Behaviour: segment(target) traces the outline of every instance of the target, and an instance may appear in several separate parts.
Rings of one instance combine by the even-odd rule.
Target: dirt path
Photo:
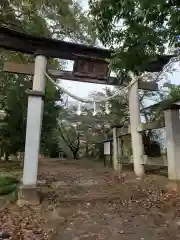
[[[132,171],[126,171],[122,174],[118,175],[110,169],[104,168],[101,164],[85,161],[72,162],[68,163],[49,160],[41,160],[39,166],[38,179],[47,182],[40,187],[42,200],[41,205],[35,207],[25,206],[21,208],[14,204],[11,205],[3,211],[0,212],[0,231],[7,231],[13,240],[96,240],[100,239],[109,240],[173,240],[180,239],[180,196],[175,192],[168,192],[166,186],[168,182],[167,178],[163,176],[151,175],[147,174],[144,180],[137,180]]]
[[[44,195],[42,216],[47,219],[50,225],[56,229],[56,233],[51,235],[51,240],[80,240],[78,239],[87,240],[105,239],[110,240],[124,240],[128,239],[139,240],[158,240],[162,239],[167,240],[176,239],[180,239],[180,197],[175,193],[169,193],[165,187],[168,180],[164,177],[159,177],[152,175],[148,176],[142,181],[135,179],[134,175],[129,172],[116,176],[112,170],[104,168],[98,165],[86,164],[81,161],[77,164],[65,164],[55,163],[50,165],[46,163],[41,165],[40,170],[39,177],[46,180],[48,184],[44,191]]]

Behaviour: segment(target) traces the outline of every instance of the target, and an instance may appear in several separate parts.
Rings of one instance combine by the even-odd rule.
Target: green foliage
[[[9,194],[16,190],[17,188],[17,186],[19,182],[16,178],[10,177],[0,177],[0,195],[4,195]]]
[[[127,94],[122,92],[122,93],[118,95],[109,101],[110,107],[110,113],[108,116],[107,114],[105,115],[107,119],[111,125],[120,125],[129,124],[129,118],[128,101]],[[121,91],[120,89],[116,88],[114,88],[114,90],[107,89],[106,91],[106,95],[108,96],[112,96],[117,90]],[[105,111],[105,110],[106,109],[102,110]]]
[[[65,123],[69,126],[76,125],[77,132],[81,133],[80,134],[80,139],[91,144],[95,143],[100,142],[105,139],[107,131],[112,127],[110,126],[116,124],[120,125],[128,124],[129,120],[128,113],[128,103],[127,99],[126,94],[120,94],[120,95],[109,101],[109,106],[110,114],[106,114],[106,108],[104,103],[97,104],[97,114],[93,117],[93,104],[86,104],[82,106],[82,113],[80,116],[76,115],[77,106],[69,106],[68,111],[66,116],[60,118],[62,119],[66,119]],[[117,89],[109,90],[111,89],[105,89],[104,93],[100,92],[94,92],[91,94],[91,98],[98,99],[104,98],[113,95]]]
[[[173,86],[169,88],[169,94],[167,95],[167,99],[169,99],[173,101],[180,100],[180,85],[176,86]]]
[[[9,194],[13,192],[17,189],[17,186],[13,184],[14,185],[10,185],[2,186],[0,189],[0,195],[5,195]]]
[[[36,1],[28,0],[9,0],[11,1],[2,0],[0,3],[0,24],[7,27],[30,34],[33,34],[39,36],[54,37],[60,39],[67,39],[90,44],[95,42],[95,35],[91,32],[92,22],[76,1],[68,0],[59,1],[55,0],[45,1],[40,0]],[[6,152],[6,158],[7,160],[10,153],[16,154],[19,151],[24,151],[25,141],[28,97],[25,90],[32,87],[32,77],[4,74],[1,70],[0,75],[0,91],[4,98],[3,108],[7,111],[7,116],[5,120],[6,125],[1,122],[0,133],[0,145],[2,152]],[[59,141],[59,137],[57,134],[57,121],[60,108],[56,103],[57,101],[61,100],[62,93],[58,91],[55,87],[48,83],[46,83],[45,95],[44,112],[42,125],[41,144],[40,152],[44,154],[51,155],[58,150]],[[4,61],[12,61],[16,63],[30,63],[34,62],[34,57],[23,54],[3,50],[0,55],[0,67],[2,70]],[[59,61],[54,59],[52,60],[48,60],[48,66],[55,68],[60,67]]]
[[[5,186],[19,183],[19,181],[15,178],[9,176],[3,177],[1,175],[0,180],[0,188],[3,186]]]
[[[7,114],[6,122],[8,127],[6,133],[10,141],[7,147],[8,152],[14,154],[18,151],[23,151],[24,149],[24,143],[25,139],[24,138],[26,131],[27,108],[27,95],[26,91],[29,87],[30,89],[31,84],[29,81],[25,81],[22,77],[11,76],[11,83],[6,86],[5,93],[5,107]]]
[[[58,140],[54,135],[54,130],[57,129],[58,125],[57,127],[58,122],[57,121],[59,114],[60,108],[56,103],[57,100],[58,102],[61,98],[61,95],[59,90],[56,89],[53,85],[48,82],[47,81],[45,93],[45,97],[44,108],[42,125],[41,142],[41,153],[44,154],[51,156],[52,155],[52,149],[54,149],[57,144],[57,140]],[[57,152],[57,148],[56,146],[56,150]]]
[[[6,121],[6,125],[1,129],[1,146],[7,154],[15,154],[19,151],[24,151],[25,143],[26,126],[27,114],[27,107],[28,97],[26,91],[27,89],[32,87],[32,83],[30,79],[15,75],[7,76],[10,80],[6,84],[4,88],[4,107],[7,113]],[[61,96],[59,91],[50,84],[46,84],[45,96],[44,111],[43,116],[42,131],[41,152],[44,153],[45,151],[48,152],[47,150],[52,140],[52,134],[53,130],[57,125],[57,120],[59,109],[56,105],[56,101],[60,99]]]
[[[180,34],[180,16],[179,12],[180,6],[179,1],[174,1],[154,0],[150,1],[146,0],[90,0],[90,15],[92,15],[94,19],[95,31],[97,31],[98,37],[103,44],[107,47],[109,47],[115,50],[115,55],[111,65],[115,69],[120,69],[123,71],[131,70],[139,73],[150,58],[151,59],[157,54],[161,54],[179,44],[177,38]]]
[[[80,146],[80,134],[78,130],[76,115],[75,110],[72,106],[72,108],[64,109],[61,110],[59,114],[59,126],[57,130],[57,134],[59,135],[59,146],[60,150],[70,157],[72,157],[77,160]]]
[[[87,16],[77,1],[69,0],[65,0],[61,1],[57,0],[36,0],[38,1],[30,0],[9,0],[11,1],[2,0],[0,3],[0,24],[21,31],[31,34],[58,38],[60,39],[69,38],[74,41],[93,43],[95,40],[95,36],[92,30],[92,22]]]

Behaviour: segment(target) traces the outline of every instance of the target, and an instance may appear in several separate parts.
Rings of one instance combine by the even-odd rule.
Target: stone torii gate
[[[110,59],[112,52],[106,49],[102,49],[68,42],[41,37],[32,36],[15,31],[2,27],[0,27],[0,47],[9,50],[34,55],[35,59],[35,63],[26,65],[22,64],[6,63],[5,62],[4,71],[22,74],[33,75],[33,86],[32,90],[28,91],[28,107],[26,132],[25,153],[23,176],[21,189],[19,198],[25,201],[27,201],[32,204],[38,203],[38,199],[36,189],[38,165],[38,157],[40,141],[42,117],[44,100],[45,78],[43,71],[47,71],[52,77],[77,81],[96,83],[115,85],[118,85],[118,78],[108,77],[108,63],[105,59]],[[129,104],[131,128],[134,162],[134,171],[137,176],[142,176],[144,173],[143,167],[140,160],[142,152],[142,140],[137,128],[140,122],[140,111],[138,95],[138,89],[153,90],[157,90],[157,84],[150,82],[144,82],[136,81],[129,91]],[[58,70],[47,69],[47,58],[54,58],[65,59],[74,61],[74,68],[72,72],[66,72]],[[153,61],[147,63],[147,67],[144,68],[144,71],[153,72],[157,72],[161,71],[164,65],[170,60],[171,56],[160,56]]]

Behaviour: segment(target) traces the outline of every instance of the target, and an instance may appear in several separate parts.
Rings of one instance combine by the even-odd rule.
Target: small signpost
[[[177,38],[177,41],[175,45],[176,49],[176,53],[180,53],[180,35],[179,35],[175,38]]]

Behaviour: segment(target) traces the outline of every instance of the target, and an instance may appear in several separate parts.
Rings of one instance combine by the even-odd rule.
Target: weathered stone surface
[[[38,190],[37,188],[33,187],[27,187],[29,188],[22,186],[19,189],[18,195],[18,199],[17,203],[19,206],[30,205],[36,205],[40,204],[40,198],[37,190]]]

